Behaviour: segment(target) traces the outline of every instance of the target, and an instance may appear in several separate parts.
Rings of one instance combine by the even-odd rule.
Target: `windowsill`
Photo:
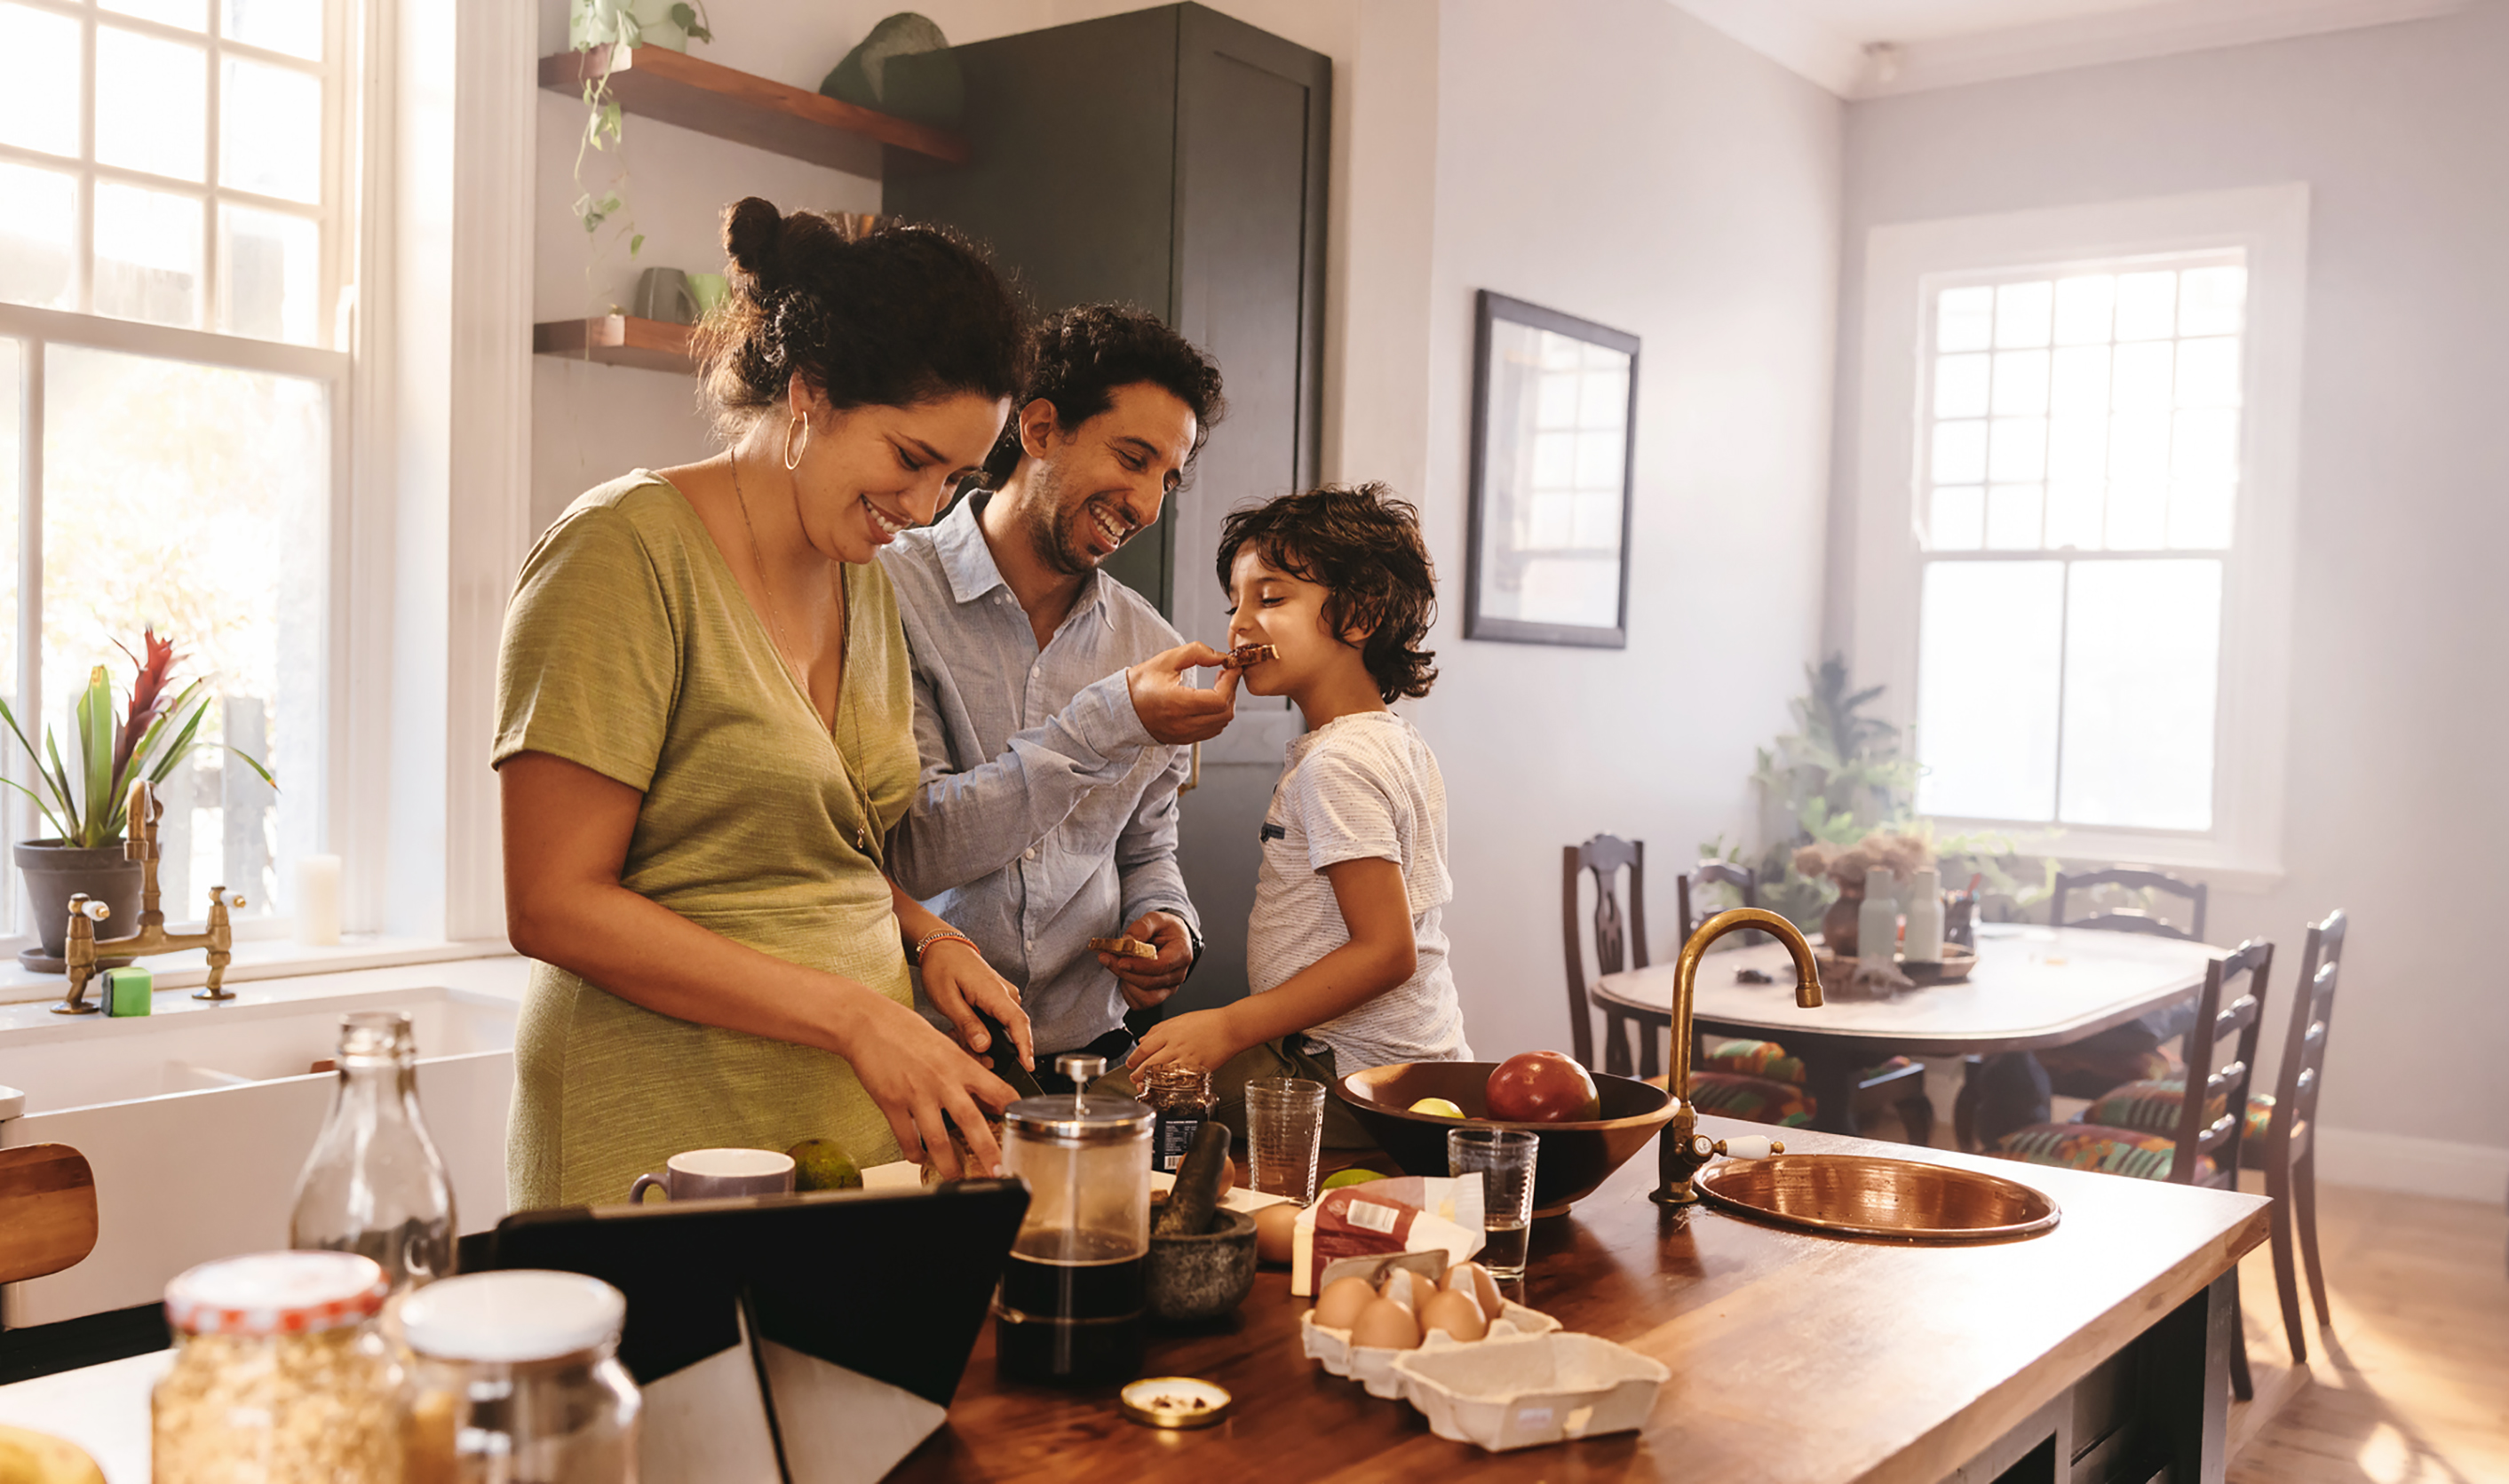
[[[450,942],[371,935],[348,935],[338,945],[316,946],[279,938],[237,942],[225,981],[227,984],[348,971],[508,956],[514,952],[507,943],[492,940]],[[64,977],[26,970],[11,955],[0,959],[0,1004],[60,999],[65,992]],[[156,989],[190,989],[206,984],[207,973],[200,948],[152,956],[141,963],[152,971]],[[100,986],[91,983],[88,996],[94,998]]]
[[[2069,870],[2097,869],[2119,865],[2143,866],[2189,877],[2232,893],[2262,895],[2274,889],[2285,877],[2279,862],[2242,861],[2229,856],[2219,841],[2200,837],[2140,835],[2083,827],[2067,827],[2054,839],[2033,838],[2034,833],[2048,831],[2049,826],[1929,816],[1938,836],[1976,834],[2002,835],[2016,841],[2013,854],[2023,859],[2053,859]]]

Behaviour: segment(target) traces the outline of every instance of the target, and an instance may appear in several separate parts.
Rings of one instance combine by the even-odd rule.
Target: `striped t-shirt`
[[[1325,868],[1345,860],[1392,859],[1402,870],[1412,918],[1416,964],[1410,979],[1307,1032],[1332,1049],[1340,1074],[1402,1061],[1471,1059],[1440,917],[1453,891],[1446,866],[1445,799],[1442,775],[1430,748],[1410,723],[1389,711],[1369,711],[1338,718],[1293,742],[1265,816],[1255,903],[1249,923],[1249,979],[1253,993],[1273,989],[1350,939]]]

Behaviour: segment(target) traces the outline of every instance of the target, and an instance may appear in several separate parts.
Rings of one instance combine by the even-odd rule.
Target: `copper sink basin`
[[[1966,1169],[1900,1160],[1854,1156],[1798,1154],[1725,1163],[1697,1178],[1697,1188],[1704,1199],[1727,1211],[1824,1234],[1862,1236],[1911,1242],[1978,1242],[2035,1237],[2054,1228],[2062,1214],[2052,1198],[2017,1181]]]

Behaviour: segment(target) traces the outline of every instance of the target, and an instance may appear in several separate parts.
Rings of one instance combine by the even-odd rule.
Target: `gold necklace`
[[[729,456],[729,464],[753,561],[753,568],[767,602],[768,623],[777,648],[779,665],[791,666],[791,644],[780,623],[780,607],[764,565],[762,550],[746,501],[734,452]],[[831,726],[829,741],[859,808],[855,835],[857,848],[880,865],[880,857],[873,852],[868,824],[873,816],[873,804]],[[840,641],[839,713],[856,720],[855,731],[859,738],[858,713],[844,682],[849,665],[850,608],[841,578],[832,578],[840,610]],[[816,718],[815,703],[809,701],[806,665],[801,671],[798,687]]]

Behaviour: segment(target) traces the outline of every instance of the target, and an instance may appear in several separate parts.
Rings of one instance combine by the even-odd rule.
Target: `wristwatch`
[[[1205,941],[1194,921],[1179,914],[1187,931],[1191,955],[1184,979],[1180,981],[1180,986],[1189,979],[1204,952]]]

